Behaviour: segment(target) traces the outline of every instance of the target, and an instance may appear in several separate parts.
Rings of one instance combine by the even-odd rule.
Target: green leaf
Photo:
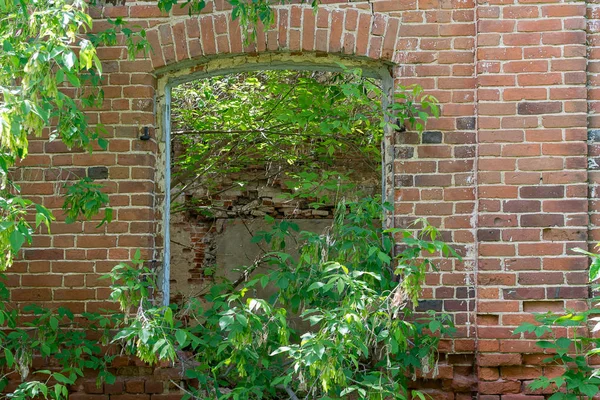
[[[579,389],[582,393],[591,398],[597,394],[599,390],[598,386],[594,385],[586,384],[581,384],[580,386],[579,384]]]
[[[75,87],[80,87],[81,85],[80,80],[77,76],[77,75],[71,72],[66,72],[66,76],[71,85]]]
[[[562,337],[563,338],[558,338],[556,341],[556,346],[560,348],[568,348],[571,346],[572,342],[572,340],[568,338]]]
[[[97,142],[101,149],[106,150],[108,146],[108,141],[106,139],[102,138],[98,138]]]
[[[62,69],[59,69],[56,73],[56,80],[57,84],[60,84],[64,82],[64,73]]]
[[[60,373],[53,373],[52,376],[56,381],[65,384],[73,384],[73,380],[70,379]]]
[[[260,282],[263,289],[267,286],[270,280],[270,279],[269,275],[264,275],[260,278]]]
[[[337,283],[337,289],[339,294],[341,295],[343,292],[345,288],[345,284],[342,279],[339,279]]]
[[[565,394],[560,392],[557,392],[548,398],[548,400],[567,400]]]
[[[187,332],[183,330],[179,329],[180,330],[177,330],[175,334],[177,342],[178,342],[181,347],[184,347],[187,341]]]
[[[251,241],[251,243],[258,243],[265,239],[264,238],[264,237],[265,236],[256,234],[257,235],[252,236]]]
[[[64,386],[59,384],[55,384],[54,387],[54,396],[56,399],[60,399],[62,395],[62,390]]]
[[[310,291],[316,290],[321,288],[326,285],[325,284],[321,282],[314,282],[309,286],[307,290]]]
[[[600,276],[600,258],[596,256],[597,257],[594,257],[590,266],[589,274],[590,280],[590,281],[594,281],[598,279]]]
[[[281,353],[290,351],[291,349],[290,347],[286,346],[282,346],[270,353],[270,356],[273,356]]]
[[[430,331],[434,333],[440,330],[442,326],[442,324],[437,320],[432,320],[431,322],[430,320],[429,327]]]
[[[103,375],[104,379],[107,384],[114,384],[116,381],[116,377],[112,374],[107,372],[107,373]]]
[[[247,327],[248,325],[248,321],[246,317],[242,314],[235,315],[237,320],[243,327]]]
[[[383,252],[378,252],[378,257],[382,263],[387,264],[385,265],[390,264],[391,260],[391,257],[387,254]]]
[[[49,320],[49,323],[53,331],[59,330],[58,329],[59,322],[57,318],[53,317],[52,316]]]
[[[0,222],[0,233],[14,226],[13,222],[11,221],[4,221]]]
[[[25,242],[25,237],[20,231],[16,230],[15,230],[13,231],[12,231],[9,237],[10,244],[12,249],[13,253],[17,253]]]
[[[68,70],[72,70],[75,65],[76,61],[76,57],[74,53],[70,51],[70,52],[65,53],[63,56],[63,61],[65,65]],[[67,77],[69,74],[69,72],[67,72]]]
[[[417,398],[421,400],[426,400],[425,395],[421,392],[416,390],[412,390],[411,395],[412,393],[413,399]]]
[[[12,367],[14,363],[14,358],[12,352],[7,348],[5,348],[4,351],[6,361],[9,368],[13,368]]]
[[[551,332],[551,328],[547,326],[543,326],[543,325],[541,326],[537,326],[534,330],[535,335],[538,337],[540,337],[547,333]]]
[[[172,327],[174,326],[173,313],[171,308],[170,307],[166,307],[164,311],[164,321]]]
[[[222,330],[226,330],[234,321],[234,317],[231,315],[225,315],[219,319],[219,325],[221,329]]]

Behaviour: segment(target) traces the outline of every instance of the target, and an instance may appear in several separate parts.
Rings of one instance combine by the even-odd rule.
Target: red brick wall
[[[532,341],[512,336],[513,328],[531,318],[530,312],[584,307],[588,292],[586,277],[587,260],[572,253],[572,247],[585,247],[588,240],[599,240],[597,191],[600,180],[600,120],[594,115],[600,104],[600,35],[600,7],[593,3],[542,0],[422,0],[324,1],[316,16],[310,8],[297,5],[278,7],[276,25],[266,32],[259,30],[257,43],[243,47],[238,24],[231,22],[223,0],[214,0],[200,16],[189,17],[186,10],[177,9],[165,16],[147,1],[93,9],[97,30],[107,26],[101,18],[122,16],[146,28],[154,53],[147,59],[128,61],[123,46],[99,50],[106,74],[104,107],[89,113],[92,120],[104,123],[112,136],[108,149],[92,155],[68,151],[59,144],[33,139],[32,152],[20,171],[24,192],[52,209],[60,208],[57,186],[72,173],[83,176],[94,167],[107,167],[109,177],[104,181],[115,211],[115,221],[103,229],[94,229],[95,223],[54,224],[52,235],[39,235],[9,276],[14,303],[49,302],[68,305],[78,311],[95,311],[108,305],[106,284],[96,278],[141,247],[145,258],[161,260],[160,207],[161,154],[156,140],[138,141],[143,126],[156,126],[155,102],[158,80],[183,66],[200,69],[209,57],[246,54],[250,63],[257,54],[276,52],[328,59],[328,54],[380,60],[391,68],[397,85],[418,83],[442,102],[442,117],[429,123],[422,139],[408,133],[395,136],[395,223],[400,226],[415,216],[424,216],[443,230],[447,239],[464,254],[464,262],[446,261],[429,278],[423,307],[452,313],[459,328],[456,339],[445,343],[438,379],[419,382],[437,399],[469,399],[473,393],[483,400],[543,399],[529,393],[525,383],[549,369],[542,365]]]

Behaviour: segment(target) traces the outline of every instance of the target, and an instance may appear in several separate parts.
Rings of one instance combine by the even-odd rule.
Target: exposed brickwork
[[[101,18],[123,16],[148,29],[148,38],[155,50],[148,59],[126,60],[124,47],[100,49],[105,75],[105,103],[101,109],[90,111],[91,121],[105,123],[111,136],[108,150],[89,154],[67,151],[61,144],[33,139],[30,154],[16,174],[24,183],[22,192],[59,213],[61,183],[85,174],[102,179],[115,210],[115,222],[98,230],[95,222],[54,224],[52,236],[38,235],[8,277],[14,303],[43,302],[69,306],[77,312],[108,308],[106,283],[97,277],[141,247],[146,259],[161,259],[160,220],[162,158],[157,141],[138,141],[143,126],[158,127],[154,99],[163,97],[158,81],[184,67],[200,72],[209,58],[246,54],[250,63],[256,55],[272,52],[325,60],[334,55],[377,60],[391,66],[396,85],[420,84],[442,102],[442,117],[429,123],[421,140],[414,134],[398,133],[394,139],[394,172],[395,224],[400,227],[416,217],[427,217],[464,256],[464,262],[444,261],[429,278],[422,308],[451,312],[459,328],[456,339],[444,342],[438,379],[418,383],[436,399],[469,399],[474,392],[483,400],[543,399],[543,395],[531,392],[526,385],[540,373],[557,374],[555,368],[544,366],[532,340],[513,336],[511,331],[523,321],[531,320],[531,312],[585,307],[587,261],[570,250],[600,240],[598,190],[600,183],[600,119],[595,115],[600,106],[600,7],[592,1],[586,3],[555,0],[423,0],[325,1],[315,16],[310,8],[295,4],[276,8],[276,25],[266,30],[260,28],[257,42],[244,47],[238,24],[232,20],[223,0],[214,0],[200,16],[189,17],[185,7],[165,16],[152,5],[134,1],[93,9],[96,30],[107,26]],[[82,399],[135,398],[157,400],[177,399],[143,377],[120,380],[117,386],[99,391],[85,385],[77,389]],[[159,131],[151,130],[151,138],[160,138]]]
[[[542,372],[538,362],[519,354],[537,351],[530,341],[515,342],[511,330],[520,323],[530,320],[529,309],[550,303],[559,308],[587,296],[585,273],[586,263],[572,252],[572,247],[586,247],[588,218],[587,189],[586,103],[585,74],[586,62],[585,5],[574,3],[562,4],[538,3],[517,5],[492,2],[479,8],[477,61],[479,149],[478,170],[479,228],[497,228],[503,241],[479,240],[479,269],[478,314],[480,318],[491,316],[497,317],[491,325],[478,325],[476,335],[480,338],[479,371],[479,394],[494,395],[528,392],[522,379],[533,379]],[[480,278],[488,273],[503,278],[485,281]],[[584,279],[575,279],[566,271],[572,271]]]

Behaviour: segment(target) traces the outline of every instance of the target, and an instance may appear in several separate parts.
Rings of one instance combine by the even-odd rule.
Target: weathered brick
[[[122,381],[117,381],[113,383],[112,384],[104,383],[104,393],[107,394],[114,395],[123,393],[124,389],[124,382]]]
[[[552,287],[546,288],[547,299],[584,299],[589,297],[589,288],[586,284],[586,286]]]
[[[520,188],[520,193],[521,197],[526,198],[559,198],[564,196],[564,186],[536,186],[534,187],[530,186]]]
[[[163,393],[165,389],[164,383],[160,381],[149,380],[145,380],[145,387],[144,392],[150,394]]]
[[[422,133],[422,143],[425,144],[437,144],[442,143],[442,132],[440,131],[427,131]]]
[[[500,233],[501,231],[497,229],[479,229],[477,232],[477,236],[478,240],[483,241],[499,241],[500,239]]]
[[[545,289],[541,287],[537,288],[525,287],[517,287],[510,289],[502,289],[504,299],[511,300],[522,300],[541,299],[545,299]],[[519,325],[526,321],[521,321],[512,324],[508,321],[508,315],[507,318],[503,319],[503,325]]]
[[[534,200],[508,200],[503,203],[503,211],[511,213],[518,213],[537,212],[541,211],[541,202]]]
[[[493,353],[489,354],[480,354],[478,358],[478,365],[483,367],[487,367],[510,366],[521,365],[522,360],[522,356],[519,354]]]
[[[564,226],[564,216],[560,214],[527,214],[521,216],[520,220],[523,227],[541,227],[560,226]]]
[[[558,113],[562,112],[562,104],[559,102],[522,102],[518,104],[518,114],[527,115]]]
[[[475,118],[473,117],[462,117],[457,120],[457,129],[462,130],[471,130],[475,129]]]
[[[109,175],[108,168],[103,166],[98,166],[100,167],[89,167],[87,170],[87,176],[92,179],[107,179]]]

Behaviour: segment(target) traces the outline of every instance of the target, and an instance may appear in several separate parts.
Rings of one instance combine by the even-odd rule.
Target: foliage
[[[63,307],[54,310],[34,305],[25,306],[22,313],[15,309],[9,308],[6,302],[8,294],[6,287],[1,283],[0,294],[3,300],[0,304],[0,326],[5,329],[0,330],[0,340],[3,357],[0,361],[0,369],[2,373],[0,380],[0,390],[5,390],[10,382],[19,384],[10,392],[10,397],[14,399],[48,398],[55,399],[68,399],[68,386],[75,384],[76,379],[84,376],[84,369],[91,369],[98,372],[98,382],[114,382],[114,377],[107,369],[115,356],[107,353],[101,344],[107,344],[111,334],[110,328],[120,319],[119,314],[108,317],[92,313],[85,313],[77,317],[69,310]],[[35,357],[53,360],[47,364],[53,366],[45,370],[32,369]]]
[[[0,331],[2,386],[13,382],[12,375],[20,375],[22,381],[9,396],[19,399],[40,398],[62,399],[68,397],[68,387],[88,369],[99,371],[98,382],[115,380],[107,369],[114,357],[104,346],[120,343],[126,351],[148,362],[180,359],[185,367],[184,351],[194,353],[186,376],[199,379],[200,389],[187,388],[189,395],[210,398],[259,398],[297,392],[333,398],[355,391],[362,398],[391,396],[405,399],[404,381],[408,373],[433,368],[438,337],[429,333],[450,333],[449,320],[433,318],[411,321],[412,309],[404,302],[416,300],[424,274],[430,263],[419,260],[421,251],[449,253],[450,249],[436,240],[436,230],[426,226],[419,236],[408,232],[384,231],[373,221],[381,211],[376,200],[357,204],[341,204],[332,231],[326,235],[301,233],[298,239],[305,243],[298,258],[286,251],[284,239],[298,230],[296,225],[282,220],[261,238],[274,248],[258,264],[271,268],[271,272],[255,275],[250,279],[214,287],[205,304],[197,300],[181,308],[156,306],[151,298],[156,289],[154,272],[145,266],[137,252],[132,265],[120,264],[108,276],[112,282],[113,296],[125,313],[106,316],[87,312],[77,316],[64,307],[54,310],[34,305],[25,306],[22,313],[0,301]],[[0,270],[9,267],[14,256],[42,224],[49,230],[53,217],[49,210],[21,197],[19,187],[10,180],[9,170],[28,155],[29,138],[47,134],[50,140],[61,140],[68,146],[91,150],[95,143],[103,150],[107,146],[102,125],[90,125],[84,109],[102,104],[102,70],[95,48],[125,42],[130,57],[148,51],[144,30],[127,26],[123,19],[108,20],[112,28],[89,36],[92,21],[82,0],[0,0],[0,206],[2,218],[0,225]],[[315,134],[321,134],[316,152],[321,162],[327,162],[340,147],[323,135],[335,133],[348,136],[360,130],[373,132],[360,138],[367,141],[359,150],[376,153],[380,126],[372,125],[374,120],[361,112],[373,109],[372,95],[377,90],[369,82],[340,76],[328,88],[306,85],[314,92],[299,89],[293,96],[298,106],[278,115],[280,124],[295,124],[302,134],[310,126]],[[112,219],[107,197],[91,179],[85,178],[67,187],[64,208],[68,222],[90,218],[104,207],[105,213],[100,225]],[[268,25],[273,20],[269,2],[261,0],[249,3],[230,0],[234,15],[246,27],[260,21]],[[406,249],[395,261],[390,258],[394,234],[402,235]],[[336,114],[332,105],[356,98],[360,107]],[[254,296],[259,287],[277,287],[280,294],[267,299]],[[32,372],[34,357],[44,357],[53,368]],[[413,103],[391,111],[419,115]],[[285,162],[299,163],[271,143],[271,147]],[[191,10],[199,11],[206,5],[202,0],[191,0]],[[305,110],[316,102],[325,119]],[[169,10],[177,0],[159,0],[159,6]],[[292,321],[302,321],[307,329],[294,327]],[[294,142],[278,143],[289,150]],[[246,278],[258,265],[244,272]],[[393,273],[401,275],[400,284]],[[274,109],[279,106],[269,98]]]
[[[176,353],[186,369],[186,376],[199,381],[199,387],[185,387],[188,397],[206,399],[299,398],[339,398],[354,393],[360,398],[408,398],[406,380],[418,371],[427,373],[435,369],[435,351],[440,335],[453,331],[446,317],[414,318],[413,307],[418,301],[426,271],[436,265],[425,255],[458,256],[437,238],[439,233],[423,220],[416,221],[416,230],[384,229],[379,225],[382,211],[379,198],[345,203],[343,193],[335,199],[337,209],[333,223],[325,234],[301,232],[294,222],[266,217],[273,229],[256,233],[252,241],[272,249],[253,264],[242,268],[239,280],[215,285],[205,297],[173,308],[175,322],[161,320],[161,308],[149,308],[142,318],[147,329],[138,324],[120,334],[130,346],[142,342],[139,356],[148,357],[148,349],[158,346],[167,358]],[[437,112],[437,102],[417,88],[404,88],[397,98],[403,105],[381,110],[381,89],[358,70],[333,74],[289,71],[266,71],[208,78],[175,88],[173,113],[175,144],[183,153],[175,162],[176,195],[200,188],[216,194],[223,190],[218,179],[261,165],[275,166],[278,175],[284,168],[296,189],[292,195],[311,198],[317,190],[341,191],[340,172],[333,169],[341,156],[365,160],[378,175],[380,163],[380,143],[387,119],[424,129],[420,121]],[[402,251],[392,259],[395,239],[402,244]],[[174,352],[163,349],[172,342]]]
[[[600,377],[598,373],[598,369],[591,364],[590,357],[600,354],[600,339],[594,333],[600,330],[600,319],[596,316],[600,310],[595,308],[582,312],[567,311],[563,314],[557,314],[550,312],[535,315],[535,323],[524,323],[515,330],[514,335],[523,333],[532,334],[539,339],[536,344],[540,349],[551,354],[543,362],[564,367],[564,372],[559,376],[550,378],[545,376],[538,377],[529,387],[534,390],[552,388],[555,393],[548,400],[569,400],[592,399],[600,390]],[[575,249],[576,252],[586,255],[592,260],[589,272],[591,282],[597,281],[600,277],[600,255],[580,249]],[[557,329],[571,333],[566,336],[557,334]],[[589,327],[593,321],[593,326],[591,331]]]
[[[91,150],[95,142],[104,150],[109,142],[103,137],[104,129],[102,124],[90,125],[84,111],[88,107],[100,106],[103,100],[101,64],[96,54],[96,47],[125,43],[130,58],[147,54],[150,50],[144,29],[136,26],[129,26],[123,18],[108,19],[109,28],[96,34],[88,34],[93,22],[87,11],[88,3],[81,0],[12,0],[0,2],[0,14],[3,22],[0,26],[0,137],[0,199],[3,220],[13,222],[10,227],[5,224],[0,235],[0,250],[4,256],[0,267],[4,269],[11,264],[16,253],[40,224],[31,225],[26,215],[35,214],[29,220],[52,222],[53,215],[41,205],[27,204],[20,196],[19,187],[10,180],[9,169],[28,155],[28,144],[31,136],[41,136],[45,129],[50,140],[61,140],[69,147],[80,147]],[[107,207],[106,196],[100,192],[100,187],[86,180],[72,186],[71,193],[63,207],[70,222],[82,218],[87,219]],[[273,18],[271,2],[259,0],[248,3],[235,0],[228,0],[233,8],[233,17],[240,19],[243,27],[255,28],[257,23],[270,24]],[[359,98],[372,100],[375,87],[363,81],[355,85],[338,75],[335,87],[345,94],[336,99],[335,89],[327,88],[329,94],[321,97],[324,101]],[[204,0],[160,0],[157,5],[168,12],[174,5],[189,6],[190,12],[198,12],[206,6]],[[321,152],[342,151],[338,143],[321,138],[325,143],[317,148]],[[324,122],[322,134],[332,133],[331,127],[339,131],[335,121]],[[370,118],[357,114],[351,119],[364,125]],[[371,140],[370,146],[363,146],[359,151],[373,150],[376,140]],[[395,111],[412,115],[415,110],[399,109]],[[103,222],[110,220],[110,209],[106,209]],[[305,103],[312,99],[304,94],[298,98]],[[331,185],[332,179],[321,177],[320,181]],[[326,103],[320,102],[325,110],[333,111]],[[362,101],[361,105],[369,109],[369,102]],[[310,116],[305,113],[300,113],[305,120]],[[313,8],[317,6],[317,1],[312,1]],[[353,130],[366,128],[353,126]],[[424,96],[424,105],[429,100]],[[409,99],[406,104],[414,105]],[[414,123],[414,117],[408,121]]]
[[[269,0],[254,0],[250,1],[240,0],[226,0],[231,5],[232,13],[232,18],[239,21],[246,42],[256,39],[257,30],[257,26],[261,24],[268,27],[272,25],[274,21],[273,5],[290,3],[290,0],[279,0],[274,2]],[[168,12],[177,5],[182,8],[187,7],[190,14],[202,11],[206,6],[206,0],[170,0],[158,0],[158,7],[162,10]],[[316,11],[320,0],[301,0],[301,3],[310,3]]]
[[[7,269],[23,244],[31,241],[31,234],[42,224],[47,226],[54,218],[49,210],[20,196],[20,187],[11,181],[9,170],[28,155],[29,138],[42,136],[46,128],[49,140],[60,140],[70,147],[81,147],[91,151],[94,143],[104,150],[108,142],[102,137],[104,130],[102,124],[91,126],[85,113],[85,107],[99,106],[104,98],[101,83],[101,64],[96,53],[96,46],[116,44],[118,34],[122,34],[130,51],[134,54],[147,48],[144,33],[125,28],[122,20],[113,21],[113,27],[97,35],[88,35],[93,20],[87,13],[87,2],[79,0],[0,0],[0,45],[2,49],[0,53],[0,212],[3,222],[0,228],[0,251],[3,255],[0,270]],[[69,188],[65,208],[71,222],[79,217],[88,218],[107,205],[107,197],[87,178]],[[110,210],[106,209],[104,221],[110,220]]]
[[[420,281],[432,263],[416,261],[413,256],[428,253],[457,255],[446,245],[436,240],[437,231],[426,224],[417,236],[407,231],[383,230],[377,221],[382,211],[379,199],[367,199],[357,203],[341,204],[330,229],[324,234],[301,232],[293,221],[272,221],[272,230],[257,233],[257,239],[271,247],[272,251],[242,271],[243,280],[215,285],[204,299],[195,299],[179,308],[155,307],[145,298],[133,297],[150,291],[138,289],[155,286],[147,280],[153,276],[142,270],[121,264],[111,274],[115,296],[125,310],[137,303],[139,307],[133,322],[117,334],[115,340],[125,340],[125,348],[148,361],[179,357],[188,378],[197,379],[200,387],[186,387],[187,397],[205,399],[230,399],[281,398],[283,392],[319,398],[339,398],[355,391],[360,399],[383,398],[407,399],[406,380],[417,371],[431,372],[435,367],[438,335],[452,333],[450,322],[444,315],[413,319],[413,309],[405,301],[416,297],[415,288],[398,282]],[[405,249],[394,261],[390,256],[394,241],[393,234],[401,234]],[[289,236],[298,241],[297,250],[286,248]],[[274,294],[268,296],[260,296],[266,290]],[[399,268],[393,267],[395,261],[399,262]]]
[[[110,273],[103,276],[104,279],[110,279],[112,283],[111,299],[117,301],[124,312],[124,323],[128,322],[133,309],[134,317],[130,324],[125,327],[116,334],[113,340],[122,343],[125,350],[138,356],[144,362],[153,363],[161,359],[175,360],[174,349],[167,337],[168,331],[172,330],[174,326],[173,313],[171,307],[155,307],[151,300],[151,296],[157,288],[155,273],[145,266],[138,249],[132,261],[133,266],[126,263],[121,263],[114,267]]]
[[[290,196],[310,199],[314,207],[335,202],[351,188],[355,189],[353,174],[360,170],[365,172],[360,176],[372,176],[374,181],[380,181],[381,157],[381,142],[385,126],[399,130],[398,124],[413,127],[421,132],[430,112],[436,117],[438,113],[437,101],[417,86],[401,87],[397,95],[398,102],[385,111],[381,104],[383,93],[376,80],[364,77],[361,69],[350,70],[343,68],[341,72],[285,71],[260,71],[217,76],[188,83],[173,89],[173,147],[176,151],[173,172],[173,211],[199,210],[209,213],[213,204],[209,201],[200,201],[196,198],[181,200],[180,194],[201,192],[203,200],[216,196],[232,188],[245,186],[250,178],[256,181],[280,179],[291,189]]]
[[[102,125],[90,125],[84,110],[88,107],[99,106],[103,99],[101,84],[101,65],[96,53],[96,46],[116,44],[118,35],[122,35],[129,50],[137,54],[147,46],[143,32],[134,32],[124,27],[122,21],[116,21],[111,28],[97,35],[88,35],[93,20],[87,13],[87,2],[78,0],[0,0],[0,254],[0,271],[9,268],[15,256],[25,243],[31,243],[33,232],[43,226],[49,231],[53,215],[47,208],[21,196],[20,187],[11,180],[11,169],[28,156],[29,138],[46,136],[51,140],[60,140],[68,146],[91,150],[95,142],[103,150],[107,146]],[[98,340],[109,340],[111,327],[117,323],[118,315],[109,318],[96,314],[75,315],[63,307],[53,310],[34,305],[25,306],[21,312],[8,306],[6,288],[1,284],[0,319],[0,333],[0,345],[3,350],[1,386],[18,381],[11,375],[18,374],[23,380],[9,396],[17,399],[34,398],[66,399],[68,392],[67,387],[82,375],[85,368],[99,371],[99,379],[109,382],[115,378],[105,369],[114,356],[107,355]],[[67,188],[64,208],[69,223],[79,218],[89,218],[105,207],[103,223],[111,220],[111,209],[105,208],[109,199],[88,177]],[[52,369],[30,372],[35,356],[51,360]]]
[[[403,244],[407,247],[397,256],[397,261],[395,273],[401,277],[400,286],[407,299],[414,304],[418,303],[418,298],[421,293],[425,277],[425,271],[436,268],[431,258],[421,257],[422,252],[433,254],[439,254],[446,257],[450,256],[460,258],[458,254],[450,247],[438,239],[439,233],[436,228],[428,224],[425,219],[417,219],[412,223],[416,226],[421,226],[420,231],[416,234],[406,230],[397,228],[388,229],[387,232],[396,234],[400,236],[399,243]]]
[[[50,212],[41,205],[34,205],[18,196],[19,188],[9,180],[9,170],[19,158],[26,158],[28,151],[28,135],[41,135],[43,128],[49,126],[52,120],[55,126],[50,137],[59,137],[68,145],[87,144],[90,140],[85,117],[76,104],[75,100],[59,89],[61,83],[68,82],[74,87],[80,87],[83,79],[97,80],[97,74],[83,74],[88,70],[98,68],[99,62],[94,48],[88,40],[78,38],[80,32],[84,32],[90,27],[91,17],[85,13],[85,4],[79,1],[71,2],[59,0],[54,2],[44,1],[0,1],[0,13],[2,20],[0,27],[0,42],[2,46],[0,53],[0,176],[0,200],[4,230],[0,236],[0,250],[4,255],[1,266],[4,270],[12,263],[12,259],[26,240],[30,240],[33,229],[26,218],[30,211],[36,212],[36,221],[43,217],[47,223],[52,219]],[[94,131],[91,136],[97,137],[98,132]],[[79,51],[78,57],[75,52],[74,45]]]
[[[137,25],[132,26],[125,21],[121,16],[114,19],[108,18],[106,20],[111,27],[97,33],[89,35],[89,39],[95,47],[106,46],[114,46],[119,44],[119,37],[121,37],[127,49],[127,55],[128,59],[132,60],[139,56],[147,56],[150,51],[153,51],[146,37],[146,31]]]
[[[80,34],[91,28],[92,18],[85,12],[86,4],[80,1],[69,2],[59,0],[55,1],[33,1],[25,2],[5,1],[0,4],[0,13],[3,17],[3,22],[0,26],[0,40],[4,49],[0,54],[0,90],[2,94],[2,106],[0,110],[0,134],[3,156],[7,163],[13,163],[15,157],[27,156],[28,134],[40,135],[44,127],[50,126],[51,118],[56,120],[51,136],[60,138],[69,145],[88,144],[90,140],[85,117],[73,98],[58,88],[63,83],[69,83],[71,87],[78,88],[87,81],[97,81],[101,66],[92,43]],[[88,104],[95,104],[96,96],[90,95]],[[91,135],[99,135],[97,130]]]
[[[599,310],[593,310],[583,313],[577,313],[569,312],[563,315],[556,315],[551,312],[540,314],[535,317],[537,324],[525,323],[515,329],[514,333],[532,333],[539,339],[536,344],[539,348],[552,353],[543,362],[564,367],[563,375],[550,378],[544,376],[538,377],[529,387],[533,390],[551,388],[556,392],[549,399],[554,400],[571,400],[590,399],[598,393],[600,385],[600,377],[596,376],[596,369],[589,364],[589,357],[597,352],[598,339],[591,338],[587,329],[588,318],[590,314]],[[556,328],[568,328],[572,333],[572,337],[557,336],[555,332]]]
[[[68,187],[63,205],[63,209],[66,213],[66,217],[65,222],[70,223],[75,222],[80,215],[85,219],[90,219],[97,214],[100,209],[104,208],[104,217],[100,222],[97,227],[99,227],[105,223],[111,222],[112,218],[112,209],[107,206],[109,202],[108,195],[100,191],[103,186],[93,183],[92,179],[86,177],[74,183]]]
[[[34,203],[30,200],[7,193],[3,196],[0,195],[0,215],[2,215],[2,220],[0,223],[0,250],[3,254],[0,258],[0,271],[4,271],[10,267],[15,256],[25,243],[31,243],[33,231],[43,225],[50,231],[50,223],[54,218],[50,212],[44,207]],[[33,210],[35,213],[35,224],[33,225],[28,221],[27,217]]]
[[[430,115],[436,118],[439,117],[439,111],[438,100],[433,96],[425,93],[422,87],[418,85],[412,85],[407,87],[402,86],[398,87],[395,95],[396,101],[392,104],[388,113],[393,119],[397,119],[398,123],[395,127],[398,130],[407,125],[414,128],[417,132],[422,132]]]
[[[305,182],[308,173],[323,177],[322,170],[336,177],[345,171],[335,171],[340,161],[365,164],[364,168],[377,172],[380,164],[379,148],[382,135],[381,89],[372,80],[360,77],[360,70],[347,74],[287,70],[283,71],[263,71],[219,76],[192,82],[175,88],[173,110],[175,147],[183,149],[183,153],[175,160],[174,185],[182,185],[178,193],[202,188],[212,193],[222,190],[223,177],[264,166],[260,175],[262,179],[283,174],[290,180]],[[246,184],[238,179],[237,186]]]

